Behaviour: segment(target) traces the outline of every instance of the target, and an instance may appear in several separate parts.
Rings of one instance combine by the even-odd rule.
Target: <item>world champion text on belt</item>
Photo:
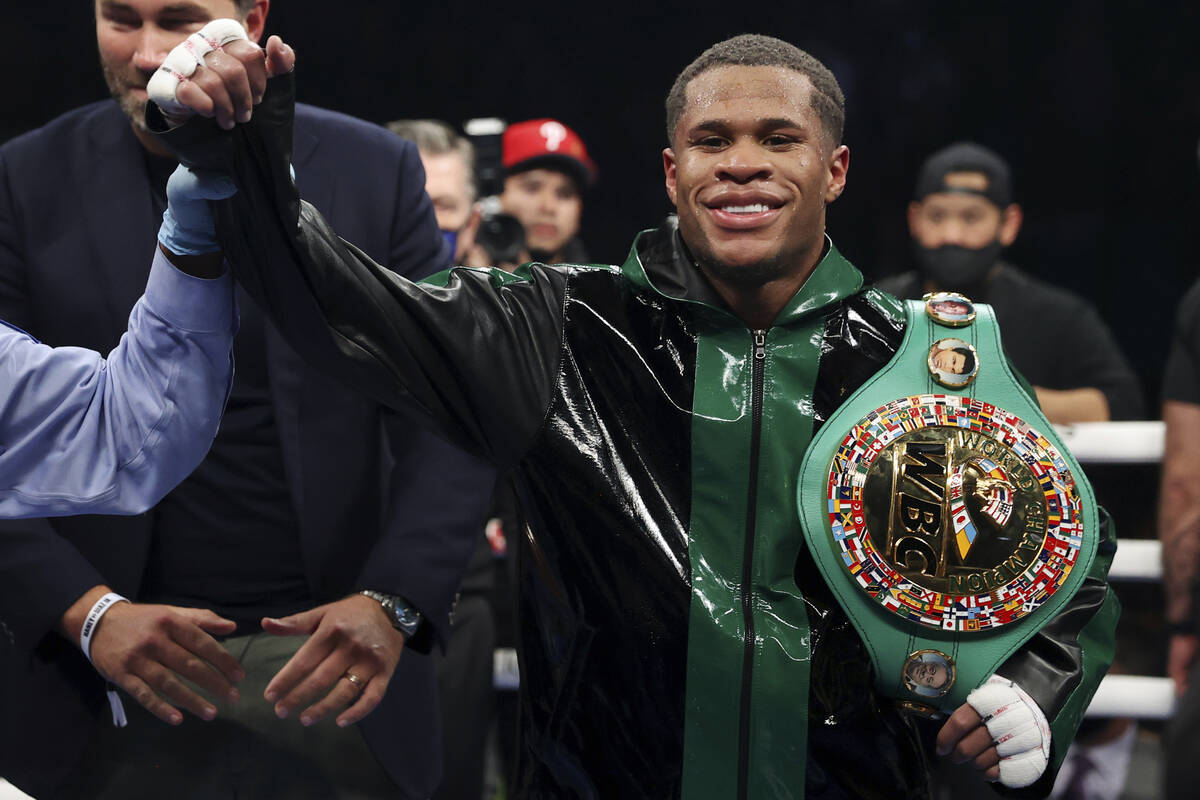
[[[911,622],[945,631],[980,632],[1018,620],[1035,610],[1063,585],[1078,557],[1082,541],[1081,502],[1068,465],[1050,440],[1017,416],[987,402],[964,397],[932,394],[897,398],[862,418],[841,441],[830,467],[827,486],[829,526],[844,565],[858,587],[882,607]]]

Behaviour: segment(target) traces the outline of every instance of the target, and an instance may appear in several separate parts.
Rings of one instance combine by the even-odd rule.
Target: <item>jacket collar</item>
[[[661,227],[644,231],[637,236],[622,270],[627,279],[636,285],[664,297],[698,306],[707,315],[714,314],[724,319],[736,319],[703,274],[695,265],[678,231],[677,220],[673,215]],[[841,254],[827,236],[825,254],[805,283],[778,316],[772,325],[784,325],[798,321],[856,293],[863,286],[863,275]]]

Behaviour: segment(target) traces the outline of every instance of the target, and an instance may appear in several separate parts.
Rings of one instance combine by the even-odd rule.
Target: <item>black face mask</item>
[[[935,248],[926,248],[914,241],[914,255],[920,274],[924,281],[931,283],[940,291],[960,291],[969,294],[971,289],[978,288],[997,259],[1002,249],[1000,242],[995,241],[981,248],[974,249],[956,245],[945,245]]]

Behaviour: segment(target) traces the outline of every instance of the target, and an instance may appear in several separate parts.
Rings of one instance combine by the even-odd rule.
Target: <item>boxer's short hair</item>
[[[845,116],[845,100],[842,90],[832,72],[821,62],[810,54],[783,40],[763,35],[743,34],[720,42],[707,49],[678,75],[666,99],[666,129],[668,141],[673,139],[674,131],[686,105],[686,89],[690,81],[706,71],[723,66],[775,66],[788,68],[807,76],[813,87],[811,103],[819,118],[832,146],[840,145],[842,139]]]

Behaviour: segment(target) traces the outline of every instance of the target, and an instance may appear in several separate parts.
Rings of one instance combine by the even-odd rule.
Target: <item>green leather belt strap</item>
[[[873,661],[877,691],[883,696],[949,713],[1059,611],[1082,584],[1095,557],[1098,541],[1098,514],[1093,494],[1084,473],[1011,370],[1000,343],[1000,333],[990,306],[978,305],[975,323],[953,329],[938,324],[926,314],[923,301],[906,302],[907,328],[901,347],[888,365],[850,397],[822,428],[805,455],[797,491],[799,512],[807,543],[823,575],[865,643]],[[860,421],[892,400],[919,396],[949,398],[938,402],[980,401],[1019,417],[1058,452],[1075,487],[1082,530],[1074,560],[1059,587],[1003,624],[989,618],[990,628],[966,630],[920,623],[885,608],[851,573],[847,558],[835,538],[830,493],[831,467],[848,435]],[[937,385],[926,362],[933,343],[952,336],[974,345],[978,362],[978,376],[964,388],[956,390]],[[952,659],[953,683],[940,697],[919,696],[905,682],[905,667],[911,656],[925,649]],[[980,593],[986,603],[999,602],[1005,595],[991,586]],[[882,552],[881,532],[869,536]],[[958,429],[949,429],[946,436],[964,436]]]

